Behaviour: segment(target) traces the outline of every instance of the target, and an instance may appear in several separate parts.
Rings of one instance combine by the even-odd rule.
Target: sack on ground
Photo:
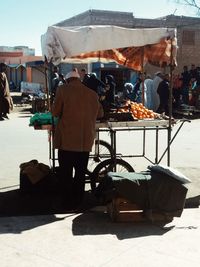
[[[53,172],[49,166],[42,163],[40,163],[36,160],[31,160],[31,161],[20,164],[20,192],[27,193],[39,192],[43,193],[48,192],[54,192],[58,190],[59,184],[59,180],[56,174],[56,173]]]

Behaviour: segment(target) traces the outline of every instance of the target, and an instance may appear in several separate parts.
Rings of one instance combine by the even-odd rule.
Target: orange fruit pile
[[[134,119],[135,118],[140,120],[143,119],[154,119],[156,118],[156,114],[151,110],[147,109],[142,103],[138,103],[130,101],[127,101],[124,106],[124,107],[118,110],[118,112],[131,112]]]

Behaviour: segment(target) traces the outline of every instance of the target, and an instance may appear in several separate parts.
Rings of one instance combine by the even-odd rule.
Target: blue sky
[[[74,1],[64,0],[2,0],[0,9],[1,9],[0,45],[1,46],[9,46],[24,45],[36,49],[36,55],[41,55],[40,36],[46,32],[47,28],[51,25],[91,9],[110,10],[117,11],[132,12],[135,17],[140,18],[155,18],[175,13],[176,15],[195,16],[195,10],[191,9],[190,7],[177,4],[175,0],[107,0],[78,0]]]

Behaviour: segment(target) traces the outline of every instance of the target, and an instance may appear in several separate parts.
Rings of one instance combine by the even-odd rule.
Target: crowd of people
[[[98,96],[99,100],[103,107],[104,111],[109,111],[111,107],[115,107],[116,101],[116,83],[114,78],[113,75],[106,75],[105,77],[105,81],[103,81],[98,78],[97,77],[96,73],[87,73],[86,69],[81,69],[79,72],[77,69],[73,69],[74,72],[78,73],[80,81],[86,86],[96,92]],[[52,89],[52,96],[55,97],[56,91],[59,86],[67,83],[68,82],[66,78],[63,74],[59,74],[58,72],[58,68],[56,67],[55,66],[53,74]]]
[[[170,83],[170,75],[159,72],[157,72],[152,79],[151,76],[144,73],[142,74],[139,73],[135,84],[131,84],[130,82],[124,84],[123,97],[125,99],[129,99],[139,103],[143,102],[145,106],[155,112],[168,114],[169,109]],[[191,105],[197,107],[200,91],[200,67],[196,67],[192,63],[190,70],[187,65],[183,67],[183,71],[179,74],[174,74],[172,78],[172,102],[173,108],[177,109],[181,107],[181,105]]]
[[[197,107],[198,105],[198,99],[200,91],[200,67],[197,67],[193,64],[191,64],[191,68],[189,70],[188,66],[184,66],[183,69],[183,73],[174,75],[173,80],[173,92],[175,107],[179,108],[181,104],[190,105]]]
[[[141,103],[143,103],[145,107],[156,112],[162,113],[163,112],[168,113],[169,88],[169,75],[165,75],[160,72],[156,72],[153,78],[149,75],[145,73],[139,73],[136,80],[135,84],[131,84],[130,82],[124,84],[123,93],[122,99],[129,99],[134,102]]]

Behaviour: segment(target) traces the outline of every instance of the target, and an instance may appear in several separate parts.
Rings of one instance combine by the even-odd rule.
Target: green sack
[[[48,125],[57,124],[58,120],[58,118],[52,116],[51,112],[46,112],[48,113],[35,113],[30,119],[29,127],[30,126],[35,126]]]

